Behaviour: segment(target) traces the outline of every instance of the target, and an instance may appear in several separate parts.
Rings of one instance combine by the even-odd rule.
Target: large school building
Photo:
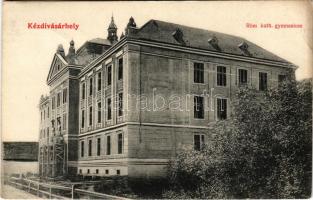
[[[153,177],[165,175],[168,161],[183,149],[190,148],[197,150],[210,140],[210,126],[218,120],[228,119],[231,112],[231,102],[238,87],[247,85],[262,91],[275,86],[287,76],[294,75],[295,65],[240,37],[157,20],[150,20],[139,28],[131,17],[123,33],[118,39],[116,26],[112,17],[108,30],[107,39],[98,38],[87,41],[76,51],[74,41],[70,41],[69,49],[66,55],[62,45],[59,45],[52,61],[46,83],[50,86],[50,94],[40,98],[40,113],[41,117],[39,145],[39,172],[42,177],[56,177],[68,175],[102,176],[125,175],[138,177],[147,176]]]

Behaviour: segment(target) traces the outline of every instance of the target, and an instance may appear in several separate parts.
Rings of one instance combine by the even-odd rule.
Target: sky
[[[313,71],[312,61],[313,57],[312,25],[313,19],[312,2],[306,1],[283,1],[209,2],[81,2],[3,2],[2,63],[2,132],[2,141],[37,141],[39,133],[39,112],[38,105],[41,94],[49,94],[49,88],[46,84],[46,80],[53,57],[59,43],[63,45],[67,54],[70,40],[74,39],[76,50],[87,40],[107,37],[107,28],[113,14],[118,30],[118,37],[124,30],[129,19],[132,15],[139,27],[149,20],[155,19],[225,33],[243,37],[252,42],[293,63],[299,67],[296,72],[296,77],[299,81],[304,78],[312,77]],[[64,29],[55,30],[47,29],[28,29],[28,23],[74,23],[79,24],[78,30]],[[247,23],[258,24],[287,24],[291,23],[302,24],[303,28],[276,29],[256,28],[246,28]]]

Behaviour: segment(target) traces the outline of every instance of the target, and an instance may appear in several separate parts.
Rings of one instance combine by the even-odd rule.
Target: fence
[[[72,184],[71,187],[41,182],[24,178],[9,177],[5,182],[7,184],[11,185],[15,187],[36,195],[40,197],[52,199],[81,199],[79,198],[88,199],[112,199],[125,200],[129,200],[129,199],[121,197],[91,191],[75,188],[76,187],[82,184]]]

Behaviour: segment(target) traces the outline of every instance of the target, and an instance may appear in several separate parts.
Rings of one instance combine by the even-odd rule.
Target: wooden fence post
[[[71,198],[74,199],[74,192],[75,188],[74,190],[74,184],[72,185]]]
[[[39,196],[40,183],[38,181],[37,188],[37,196]]]

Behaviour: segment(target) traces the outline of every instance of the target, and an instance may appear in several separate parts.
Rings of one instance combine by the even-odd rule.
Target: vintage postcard
[[[247,1],[125,2],[84,2],[4,1],[3,6],[2,24],[1,123],[1,198],[8,199],[85,199],[264,199],[311,198],[312,184],[312,141],[313,1]]]

